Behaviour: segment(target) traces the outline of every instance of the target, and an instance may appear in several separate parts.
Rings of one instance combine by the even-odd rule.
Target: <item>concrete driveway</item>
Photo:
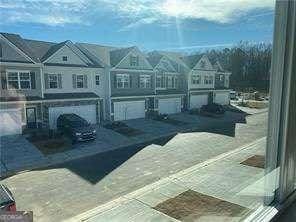
[[[2,180],[12,191],[16,199],[19,210],[33,210],[36,221],[61,221],[90,209],[138,189],[146,185],[205,161],[218,155],[232,150],[266,136],[267,124],[267,114],[260,114],[247,117],[247,124],[237,124],[235,127],[235,136],[226,136],[220,133],[206,133],[194,132],[177,135],[161,144],[151,142],[151,144],[135,145],[62,163],[20,174]]]
[[[39,163],[37,162],[42,162],[46,161],[46,160],[43,154],[31,143],[23,136],[21,135],[16,135],[12,136],[6,136],[0,137],[1,153],[1,162],[3,166],[1,166],[5,169],[1,169],[0,175],[4,174],[7,169],[13,169],[16,171],[21,169],[27,166],[31,166],[34,161],[37,165]]]
[[[1,142],[1,173],[10,172],[16,172],[21,170],[34,168],[62,162],[112,150],[122,147],[154,140],[160,137],[173,136],[179,133],[186,132],[208,132],[219,133],[225,135],[234,136],[234,129],[235,123],[241,122],[245,123],[245,115],[231,112],[227,112],[220,118],[214,118],[197,115],[190,115],[186,113],[182,113],[171,115],[168,117],[178,121],[182,124],[170,124],[166,122],[147,119],[138,119],[122,121],[130,127],[139,131],[140,133],[134,136],[129,136],[122,134],[110,129],[105,128],[99,125],[97,127],[97,139],[93,141],[79,143],[72,145],[71,149],[61,153],[57,153],[44,156],[39,150],[22,135],[2,137]]]

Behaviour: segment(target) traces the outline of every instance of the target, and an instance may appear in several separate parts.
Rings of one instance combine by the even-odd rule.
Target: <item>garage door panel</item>
[[[55,107],[50,107],[49,110],[49,125],[51,129],[57,128],[56,127],[56,123],[57,119],[61,114],[72,113],[76,114],[85,119],[92,124],[96,124],[96,105],[85,105],[81,106],[75,106]]]
[[[191,109],[195,108],[199,108],[203,106],[203,105],[207,105],[208,103],[208,95],[206,94],[204,95],[194,95],[190,96],[190,107]]]
[[[132,119],[143,118],[145,117],[145,101],[143,100],[139,101],[132,101],[118,102],[114,102],[114,120],[116,121]]]
[[[13,110],[0,110],[0,136],[5,136],[10,135],[21,134],[22,132],[22,125],[21,110],[17,109]]]
[[[159,99],[158,104],[159,113],[164,114],[172,114],[181,112],[181,98],[170,98],[166,99]]]

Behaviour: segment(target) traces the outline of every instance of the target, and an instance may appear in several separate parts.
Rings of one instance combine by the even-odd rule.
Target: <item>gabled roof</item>
[[[8,33],[0,33],[0,34],[21,51],[28,57],[33,61],[36,63],[38,63],[41,61],[38,58],[27,44],[25,40],[21,38],[21,36],[16,34]]]
[[[147,59],[152,66],[154,68],[155,68],[160,64],[163,59],[166,59],[169,63],[169,67],[166,67],[166,71],[172,72],[176,72],[177,70],[175,66],[174,65],[175,62],[173,61],[168,57],[167,56],[160,53],[156,51],[148,53],[148,55]]]
[[[97,64],[95,65],[100,65],[102,67],[108,66],[109,64],[102,61],[102,55],[101,57],[100,53],[94,53],[92,49],[91,51],[89,47],[86,46],[89,44],[83,43],[76,43],[75,45],[88,59],[92,61],[92,63]],[[92,47],[93,49],[93,46]]]
[[[92,61],[76,46],[70,41],[69,40],[59,43],[41,41],[33,40],[27,40],[26,38],[25,42],[26,40],[27,45],[29,45],[34,53],[38,56],[41,62],[44,62],[53,55],[60,49],[65,46],[69,47],[71,51],[79,57],[82,61],[86,63],[86,65],[91,66],[102,67],[102,65],[98,63]]]
[[[201,58],[202,58],[203,55],[201,54],[196,54],[198,55],[193,55],[182,57],[182,59],[187,66],[191,69],[193,69]]]
[[[183,55],[180,53],[176,52],[160,51],[156,51],[163,55],[167,56],[171,62],[173,66],[176,70],[178,70],[182,72],[187,72],[185,71],[189,69],[189,68],[186,64],[182,59]],[[182,70],[179,69],[181,68]]]
[[[148,55],[147,59],[153,68],[154,68],[158,65],[160,61],[164,56],[158,53],[152,52],[153,53],[148,53]]]
[[[57,44],[57,43],[52,42],[48,42],[35,40],[24,39],[24,40],[26,43],[31,49],[34,53],[39,59],[41,62],[41,57],[42,59],[51,47]]]
[[[128,54],[133,50],[137,48],[134,46],[132,47],[131,47],[119,49],[114,50],[110,51],[110,65],[113,67],[117,65],[120,61],[122,61],[123,58],[127,56],[127,54]]]

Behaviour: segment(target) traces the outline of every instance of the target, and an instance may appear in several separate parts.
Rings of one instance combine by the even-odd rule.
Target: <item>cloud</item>
[[[164,50],[185,50],[198,49],[215,48],[226,47],[230,47],[234,45],[234,43],[220,43],[222,44],[218,44],[202,45],[193,45],[189,46],[173,47],[167,48]]]
[[[0,0],[0,13],[2,18],[6,18],[6,20],[2,19],[1,23],[6,22],[24,23],[22,22],[39,23],[55,26],[55,25],[76,24],[90,24],[95,21],[96,17],[107,11],[110,16],[128,18],[131,23],[123,27],[122,30],[126,30],[138,27],[145,24],[149,24],[157,22],[161,23],[166,20],[176,18],[181,20],[190,19],[201,19],[218,23],[230,23],[253,10],[260,9],[268,9],[273,10],[275,4],[275,0],[13,0]]]

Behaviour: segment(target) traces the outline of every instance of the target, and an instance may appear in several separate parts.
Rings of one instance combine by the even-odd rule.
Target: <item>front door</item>
[[[27,128],[36,128],[36,108],[34,107],[28,107],[30,108],[26,108],[26,112],[27,124]]]

